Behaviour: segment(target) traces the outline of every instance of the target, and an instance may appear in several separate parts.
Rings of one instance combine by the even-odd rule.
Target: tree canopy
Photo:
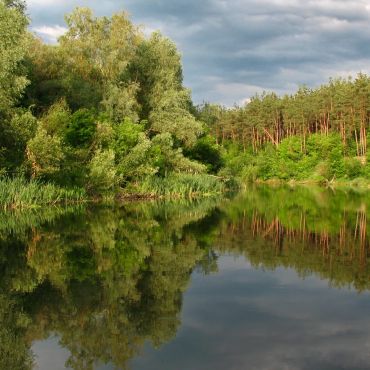
[[[0,124],[5,134],[0,140],[0,172],[11,174],[16,173],[65,186],[83,187],[96,195],[122,187],[153,178],[162,178],[174,173],[204,173],[214,169],[201,164],[204,158],[189,155],[205,134],[203,125],[193,114],[190,91],[183,86],[181,58],[174,43],[157,31],[146,37],[140,28],[132,23],[127,13],[121,12],[108,17],[96,17],[89,8],[77,8],[65,17],[68,32],[60,37],[57,45],[49,45],[27,31],[28,20],[25,14],[22,2],[0,2],[0,33],[3,44],[0,53]],[[112,168],[104,186],[101,181],[105,168]]]

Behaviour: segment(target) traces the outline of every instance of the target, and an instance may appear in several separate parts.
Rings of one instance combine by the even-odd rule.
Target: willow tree
[[[68,28],[67,34],[60,37],[58,50],[63,63],[63,73],[61,77],[67,93],[71,97],[69,103],[73,104],[79,100],[79,95],[91,96],[91,91],[95,92],[92,100],[98,109],[100,102],[112,121],[119,122],[128,117],[136,121],[138,119],[139,107],[136,97],[139,87],[134,78],[130,75],[128,67],[137,53],[137,49],[143,38],[141,32],[138,27],[134,26],[126,12],[115,13],[112,17],[96,17],[89,8],[77,8],[71,13],[65,17]]]

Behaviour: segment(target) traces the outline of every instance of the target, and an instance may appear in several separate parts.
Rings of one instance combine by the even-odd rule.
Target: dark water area
[[[230,198],[219,199],[209,198],[192,202],[143,202],[123,204],[107,207],[55,208],[17,213],[0,213],[0,369],[130,369],[134,370],[273,369],[370,369],[370,227],[367,213],[370,206],[370,193],[357,191],[296,187],[253,187]]]

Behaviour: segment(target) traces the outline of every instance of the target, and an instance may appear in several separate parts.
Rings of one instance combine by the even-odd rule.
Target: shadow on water
[[[353,191],[335,191],[316,188],[263,187],[254,187],[232,199],[218,199],[210,198],[193,202],[160,202],[130,203],[113,207],[99,207],[72,209],[52,209],[30,213],[0,214],[0,361],[0,369],[29,369],[38,361],[32,358],[31,346],[36,341],[42,341],[55,334],[59,337],[59,346],[68,350],[66,366],[75,369],[93,369],[99,364],[109,363],[118,368],[126,368],[132,358],[139,356],[145,344],[149,342],[156,348],[172,340],[179,329],[184,294],[189,288],[191,273],[216,274],[219,268],[218,257],[225,255],[244,256],[255,269],[274,270],[282,267],[294,269],[301,278],[313,275],[325,280],[332,287],[349,287],[359,292],[370,290],[368,258],[369,254],[369,230],[367,210],[370,205],[370,196]]]

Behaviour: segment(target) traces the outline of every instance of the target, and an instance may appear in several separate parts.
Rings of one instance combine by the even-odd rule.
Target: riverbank
[[[0,179],[0,209],[7,210],[25,208],[35,208],[43,206],[61,204],[65,204],[80,203],[88,200],[88,197],[84,189],[78,188],[65,188],[49,183],[42,183],[36,180],[31,180],[29,181],[22,177],[17,177],[12,179],[8,178],[4,178]]]
[[[128,186],[120,190],[117,195],[119,199],[160,199],[173,198],[173,199],[215,196],[225,193],[232,185],[230,179],[226,179],[221,177],[205,174],[172,174],[164,178],[154,177],[149,177],[140,182],[129,183]]]
[[[273,179],[263,180],[259,179],[254,181],[254,183],[259,184],[264,184],[274,186],[284,185],[297,186],[315,186],[337,188],[349,188],[370,189],[370,180],[362,178],[356,178],[351,180],[347,179],[333,179],[329,180],[325,179],[309,179],[301,180],[289,179],[290,180]]]
[[[315,186],[335,188],[354,188],[364,190],[370,189],[370,181],[363,178],[358,178],[350,180],[340,179],[324,180],[326,179],[284,180],[275,178],[266,180],[258,179],[251,181],[244,181],[240,179],[227,178],[209,175],[173,174],[165,178],[148,178],[140,182],[129,183],[125,188],[118,188],[104,194],[91,194],[82,188],[64,188],[51,183],[45,183],[35,180],[27,180],[21,177],[0,179],[0,209],[4,210],[37,208],[54,205],[70,205],[84,203],[102,203],[118,201],[152,200],[171,199],[193,199],[205,197],[216,197],[233,190],[247,188],[254,184],[263,184],[271,186],[287,185],[292,186]]]
[[[124,188],[116,188],[103,194],[91,193],[82,188],[64,188],[51,183],[45,183],[35,180],[28,180],[22,177],[0,179],[0,208],[5,210],[42,207],[52,205],[63,205],[87,202],[96,203],[102,203],[107,201],[122,200],[157,199],[190,199],[204,197],[218,196],[228,191],[234,184],[228,179],[210,175],[202,174],[172,174],[165,178],[151,177],[139,182],[128,183]]]

